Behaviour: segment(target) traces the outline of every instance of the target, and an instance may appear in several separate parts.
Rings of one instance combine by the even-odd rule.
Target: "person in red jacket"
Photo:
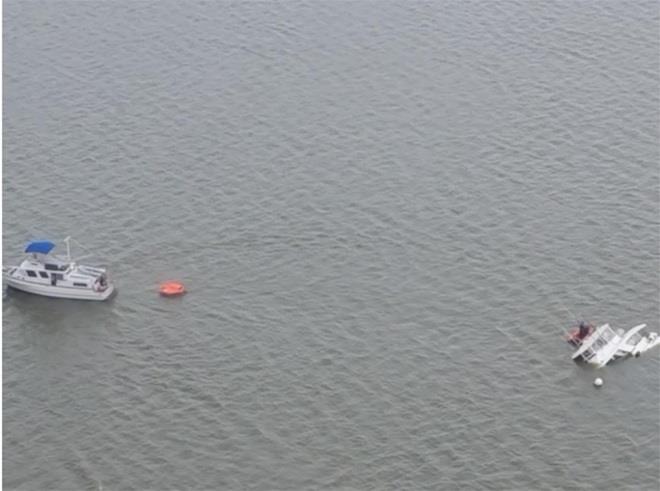
[[[584,339],[589,335],[591,327],[587,322],[581,321],[579,325],[579,330],[577,336],[578,340],[582,340]]]

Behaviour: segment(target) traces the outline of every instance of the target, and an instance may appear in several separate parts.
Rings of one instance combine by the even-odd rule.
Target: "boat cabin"
[[[16,277],[21,277],[33,283],[56,286],[69,286],[81,288],[92,288],[97,281],[102,285],[105,280],[104,272],[95,268],[93,271],[88,268],[84,268],[76,267],[75,262],[68,263],[52,258],[48,258],[48,262],[32,257],[28,257],[20,265],[12,270],[11,274]]]
[[[575,360],[581,360],[591,364],[602,366],[606,364],[615,354],[622,337],[610,327],[608,323],[598,327],[593,334],[584,340],[580,348],[574,354],[572,358]]]

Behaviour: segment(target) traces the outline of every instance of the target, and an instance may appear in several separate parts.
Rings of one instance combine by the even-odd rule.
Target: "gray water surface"
[[[237,2],[17,1],[4,2],[3,264],[16,263],[27,239],[75,237],[94,257],[108,265],[120,293],[107,304],[52,300],[8,290],[3,299],[3,485],[6,490],[418,489],[653,490],[660,488],[660,351],[595,371],[573,364],[561,333],[578,317],[626,328],[643,322],[660,331],[660,19],[657,2],[582,1],[578,2]],[[184,281],[190,293],[179,300],[159,298],[156,285],[167,278]],[[596,375],[606,380],[600,391],[591,386]]]

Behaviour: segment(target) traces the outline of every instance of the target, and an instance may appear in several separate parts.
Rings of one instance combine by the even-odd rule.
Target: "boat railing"
[[[105,269],[96,267],[79,265],[78,267],[79,271],[85,273],[98,275],[102,274],[106,272]]]

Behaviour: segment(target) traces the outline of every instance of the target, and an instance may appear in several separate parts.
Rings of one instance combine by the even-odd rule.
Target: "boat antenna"
[[[67,250],[67,259],[70,263],[71,260],[70,249],[70,241],[71,237],[69,236],[67,236],[64,240],[65,244],[66,242]]]

